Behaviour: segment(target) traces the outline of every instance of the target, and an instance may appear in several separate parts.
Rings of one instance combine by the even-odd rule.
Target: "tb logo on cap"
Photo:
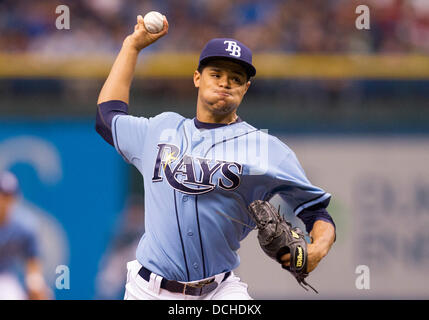
[[[227,49],[226,47],[225,51],[230,52],[230,55],[236,57],[240,57],[241,55],[241,47],[234,41],[227,40],[223,42],[225,43],[223,44],[228,44]]]

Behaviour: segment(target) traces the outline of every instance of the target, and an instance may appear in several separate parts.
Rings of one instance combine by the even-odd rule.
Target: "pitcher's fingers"
[[[164,26],[163,30],[169,31],[168,30],[169,26],[168,21],[165,15],[162,17],[164,17],[164,21],[163,22]]]
[[[286,254],[282,256],[281,256],[280,260],[284,263],[290,263],[290,253],[288,253]]]
[[[144,25],[144,20],[142,16],[143,15],[138,15],[137,18],[137,23],[143,25]]]

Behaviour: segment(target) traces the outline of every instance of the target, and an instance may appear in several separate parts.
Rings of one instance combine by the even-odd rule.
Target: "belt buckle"
[[[182,294],[186,295],[186,288],[188,287],[200,289],[200,293],[202,292],[202,288],[207,285],[215,281],[214,277],[213,279],[205,280],[195,283],[184,283],[183,291]]]

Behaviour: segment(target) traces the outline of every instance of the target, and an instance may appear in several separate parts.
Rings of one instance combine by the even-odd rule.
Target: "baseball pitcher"
[[[335,239],[335,225],[327,210],[331,195],[310,183],[292,150],[278,139],[248,124],[238,116],[237,110],[256,73],[250,49],[235,39],[211,39],[202,50],[193,80],[198,92],[195,118],[188,119],[174,112],[165,112],[150,118],[130,116],[128,112],[129,93],[138,53],[168,33],[168,22],[164,16],[164,30],[154,34],[147,31],[140,15],[133,33],[127,36],[99,95],[95,130],[129,163],[134,165],[144,178],[145,200],[145,229],[136,251],[136,260],[127,263],[128,270],[125,299],[250,299],[246,285],[232,272],[241,263],[237,252],[241,241],[254,229],[258,229],[258,240],[264,252],[293,274],[301,285],[307,285],[305,278],[327,254]],[[278,193],[304,223],[312,241],[307,243],[301,230],[292,227],[268,201]]]

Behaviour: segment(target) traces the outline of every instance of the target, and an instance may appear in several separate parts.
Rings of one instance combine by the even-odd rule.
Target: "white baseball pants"
[[[235,276],[233,272],[225,281],[221,282],[224,276],[224,272],[215,276],[215,281],[219,283],[218,287],[209,293],[201,296],[193,296],[180,293],[173,293],[161,288],[160,288],[162,277],[152,274],[150,281],[144,280],[138,273],[142,265],[136,260],[134,260],[127,263],[127,280],[124,298],[126,300],[252,300],[247,291],[248,285],[240,281],[240,277]]]
[[[0,273],[0,300],[24,300],[28,299],[27,295],[23,287],[15,275],[10,273]]]

